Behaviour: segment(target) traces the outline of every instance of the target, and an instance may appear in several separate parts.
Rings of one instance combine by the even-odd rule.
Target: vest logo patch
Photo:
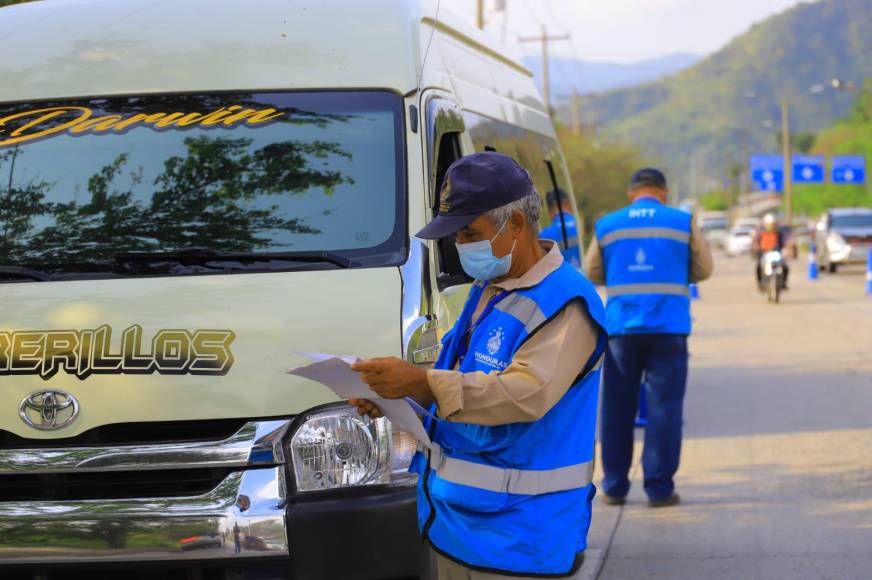
[[[494,355],[498,352],[501,347],[504,334],[501,327],[499,327],[491,332],[486,347],[489,355]]]
[[[653,270],[654,266],[646,263],[647,256],[643,248],[640,246],[637,250],[635,256],[635,264],[628,266],[628,270],[635,272],[648,272]]]
[[[491,331],[485,346],[487,354],[476,351],[474,354],[475,360],[479,363],[492,367],[500,371],[505,370],[510,364],[494,356],[501,350],[505,334],[501,326],[497,328]]]

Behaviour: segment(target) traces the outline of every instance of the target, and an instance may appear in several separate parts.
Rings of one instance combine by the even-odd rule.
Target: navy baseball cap
[[[438,215],[415,236],[424,239],[438,239],[450,236],[487,212],[523,198],[536,190],[528,172],[509,156],[494,152],[482,152],[463,157],[454,162],[447,170],[442,188]]]
[[[633,176],[630,185],[630,190],[642,187],[654,187],[666,190],[667,188],[667,183],[664,174],[659,170],[655,168],[644,168],[637,171]]]

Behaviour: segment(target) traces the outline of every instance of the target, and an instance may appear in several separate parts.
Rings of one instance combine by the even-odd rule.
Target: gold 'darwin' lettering
[[[174,128],[185,128],[197,126],[206,127],[220,126],[228,128],[241,125],[262,126],[283,117],[286,113],[273,108],[255,109],[234,105],[207,112],[168,112],[136,113],[128,115],[112,114],[94,117],[94,110],[87,107],[65,106],[29,109],[0,117],[0,148],[64,134],[79,136],[89,134],[99,135],[109,133],[120,134],[139,126],[162,130]]]

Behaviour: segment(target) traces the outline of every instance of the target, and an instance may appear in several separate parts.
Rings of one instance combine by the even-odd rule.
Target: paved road
[[[641,486],[641,466],[636,465],[628,504],[623,509],[596,502],[586,576],[604,579],[835,579],[872,578],[872,297],[864,295],[863,269],[823,277],[815,283],[806,280],[805,261],[793,261],[791,290],[780,305],[768,305],[753,287],[750,259],[720,257],[715,278],[701,286],[702,300],[694,304],[695,332],[691,342],[691,373],[686,401],[684,454],[676,483],[684,501],[680,507],[658,510],[647,508]]]

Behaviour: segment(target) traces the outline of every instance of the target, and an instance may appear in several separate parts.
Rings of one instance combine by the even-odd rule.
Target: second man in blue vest
[[[632,203],[627,207],[607,215],[597,222],[595,236],[585,257],[588,278],[595,283],[605,284],[608,298],[606,310],[609,344],[604,366],[601,431],[604,501],[610,504],[623,504],[630,487],[628,475],[632,460],[634,439],[634,423],[643,373],[647,384],[648,421],[645,433],[643,454],[644,488],[652,507],[665,507],[679,502],[673,479],[679,465],[683,407],[688,365],[687,338],[691,331],[689,284],[709,278],[713,268],[710,250],[690,214],[665,205],[668,194],[666,179],[660,171],[649,168],[640,170],[633,176],[628,194]]]
[[[576,221],[571,209],[571,203],[568,193],[562,189],[547,191],[546,198],[546,204],[550,219],[550,225],[542,229],[540,235],[541,239],[553,240],[557,243],[566,262],[576,268],[581,268],[581,258]]]

